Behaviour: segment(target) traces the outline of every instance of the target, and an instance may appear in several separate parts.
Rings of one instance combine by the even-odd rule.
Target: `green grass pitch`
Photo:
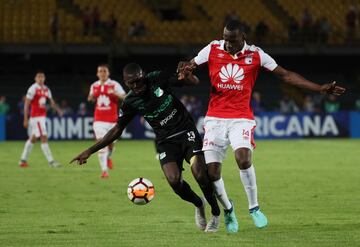
[[[193,206],[179,199],[170,189],[155,158],[153,143],[149,141],[118,141],[113,158],[115,167],[111,172],[108,180],[100,180],[100,171],[96,155],[92,156],[85,166],[68,165],[67,161],[93,142],[50,142],[50,146],[56,159],[63,163],[63,167],[56,169],[49,168],[37,143],[29,159],[30,168],[20,169],[17,164],[24,142],[0,142],[0,246],[178,246],[272,246],[276,247],[337,246],[360,246],[360,140],[302,140],[300,141],[257,141],[258,146],[254,154],[254,163],[256,168],[260,206],[269,218],[269,226],[264,229],[256,229],[248,215],[247,202],[231,149],[223,166],[223,176],[229,197],[234,200],[240,231],[231,235],[226,233],[222,216],[220,231],[214,234],[205,234],[195,227]],[[133,179],[143,175],[155,184],[156,194],[154,199],[149,205],[141,206],[133,205],[126,196],[127,184]],[[201,193],[191,176],[190,170],[185,163],[184,177],[196,192]]]

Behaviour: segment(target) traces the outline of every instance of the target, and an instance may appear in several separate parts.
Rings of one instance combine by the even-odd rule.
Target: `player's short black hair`
[[[245,28],[243,24],[238,20],[232,20],[228,21],[225,25],[225,28],[230,31],[233,31],[238,30],[243,33],[245,33]]]
[[[40,74],[45,74],[44,70],[39,69],[39,70],[36,71],[35,75]]]
[[[104,63],[100,64],[96,67],[102,67],[107,68],[110,72],[110,66],[108,64]]]
[[[137,74],[141,72],[142,70],[142,68],[136,63],[128,63],[123,69],[123,73],[130,74]]]

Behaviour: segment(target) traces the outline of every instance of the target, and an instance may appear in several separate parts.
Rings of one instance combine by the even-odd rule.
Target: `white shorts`
[[[29,137],[33,136],[33,135],[37,138],[39,138],[41,136],[47,136],[46,123],[46,117],[31,117],[29,118],[28,133]]]
[[[97,121],[93,122],[93,128],[95,136],[96,139],[100,139],[104,137],[106,133],[116,125],[116,123],[104,122],[100,121]]]
[[[230,144],[233,150],[237,150],[239,148],[249,148],[252,152],[255,147],[254,136],[254,132],[256,125],[255,120],[243,119],[230,119],[210,117],[205,117],[204,122],[205,135],[204,136],[203,149],[205,157],[206,163],[219,162],[221,163],[226,156],[226,151],[229,144]]]

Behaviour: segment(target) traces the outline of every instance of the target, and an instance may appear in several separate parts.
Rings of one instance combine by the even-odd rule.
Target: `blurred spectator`
[[[138,35],[141,36],[146,34],[146,29],[145,25],[143,21],[139,21],[138,24],[138,28],[137,26],[138,30]]]
[[[330,113],[339,111],[340,109],[340,104],[337,100],[337,98],[333,95],[329,95],[327,99],[325,99],[324,104],[324,109],[326,113]]]
[[[301,22],[302,29],[303,28],[311,28],[311,27],[313,24],[313,17],[312,15],[307,8],[305,8],[302,13]]]
[[[323,110],[323,104],[324,98],[325,96],[320,94],[316,94],[312,96],[312,100],[314,104],[315,108],[315,112],[322,112]]]
[[[180,99],[180,100],[183,104],[189,113],[196,119],[202,115],[202,105],[201,101],[196,98],[195,96],[189,95],[183,95]]]
[[[286,95],[285,95],[281,101],[280,102],[280,112],[283,113],[294,113],[299,111],[299,107],[297,106],[295,102]]]
[[[50,29],[52,37],[53,42],[56,43],[58,42],[59,23],[59,21],[58,12],[54,12],[50,20]]]
[[[132,37],[135,36],[136,32],[136,22],[132,21],[134,22],[131,22],[129,27],[128,30],[128,36]]]
[[[10,109],[10,107],[8,103],[7,105],[6,98],[5,96],[0,96],[0,114],[4,114],[4,115],[8,113]]]
[[[92,23],[91,18],[92,20],[91,13],[89,7],[86,7],[83,12],[83,18],[82,16],[83,22],[83,34],[85,35],[89,35],[91,31],[91,21]]]
[[[107,24],[108,29],[112,31],[115,31],[117,27],[117,20],[115,16],[113,15],[115,14],[111,14],[110,18]]]
[[[95,31],[98,31],[100,24],[100,13],[97,6],[95,7],[94,7],[91,14],[91,18],[92,26]]]
[[[143,21],[139,21],[135,22],[132,22],[129,27],[128,31],[128,35],[131,37],[133,37],[142,36],[146,34],[146,29],[145,25]]]
[[[73,111],[71,107],[69,106],[67,101],[66,100],[62,100],[60,106],[60,108],[64,115],[68,115],[73,114]]]
[[[269,27],[264,20],[260,20],[256,26],[255,29],[255,33],[256,39],[258,43],[262,43],[265,42],[269,33]]]
[[[261,99],[261,94],[259,92],[255,91],[254,91],[252,96],[251,103],[251,107],[255,113],[264,111]]]
[[[316,108],[315,107],[315,103],[310,95],[308,95],[304,98],[303,107],[303,111],[308,112],[315,112]]]
[[[355,110],[360,111],[360,98],[358,98],[355,102]]]
[[[288,33],[289,41],[292,43],[294,43],[298,41],[299,26],[297,21],[295,21],[297,20],[292,18],[290,21],[288,28]]]
[[[302,37],[306,43],[312,40],[314,36],[315,33],[314,30],[313,16],[312,15],[307,8],[305,8],[302,13],[301,21]]]
[[[78,109],[77,114],[81,116],[86,116],[87,114],[87,108],[86,103],[82,102],[81,104],[80,102]]]
[[[350,5],[349,8],[345,18],[346,23],[347,39],[348,42],[353,42],[355,38],[356,33],[356,28],[358,24],[358,20],[359,18],[358,13],[355,7],[356,6]]]
[[[324,17],[319,20],[318,21],[316,25],[317,26],[318,40],[321,43],[327,43],[328,40],[332,29],[330,22]]]
[[[189,103],[191,106],[191,110],[190,112],[195,119],[197,119],[202,114],[201,109],[202,111],[202,105],[200,100],[199,100],[194,96],[189,96]]]
[[[110,41],[112,41],[113,37],[114,39],[116,35],[117,23],[118,25],[116,17],[115,18],[114,14],[111,14],[110,18],[106,24],[107,32],[109,40]]]
[[[180,99],[180,100],[187,110],[187,111],[191,112],[192,111],[192,107],[190,103],[190,99],[188,95],[183,95]]]
[[[21,116],[25,115],[24,114],[24,107],[25,103],[26,95],[23,95],[21,99],[18,103],[17,106],[18,106],[18,110]]]

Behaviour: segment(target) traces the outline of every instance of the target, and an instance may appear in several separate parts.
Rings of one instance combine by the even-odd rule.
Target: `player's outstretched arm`
[[[105,147],[112,143],[121,136],[122,132],[124,128],[116,124],[104,137],[92,146],[84,151],[69,162],[71,163],[76,162],[80,165],[81,165],[87,162],[87,160],[92,154]]]
[[[308,80],[296,73],[285,69],[280,66],[277,66],[272,72],[277,76],[284,82],[293,85],[297,87],[306,89],[318,92],[322,94],[331,94],[337,96],[338,96],[344,93],[346,89],[342,87],[338,86],[337,86],[335,80],[334,82],[321,85]]]

